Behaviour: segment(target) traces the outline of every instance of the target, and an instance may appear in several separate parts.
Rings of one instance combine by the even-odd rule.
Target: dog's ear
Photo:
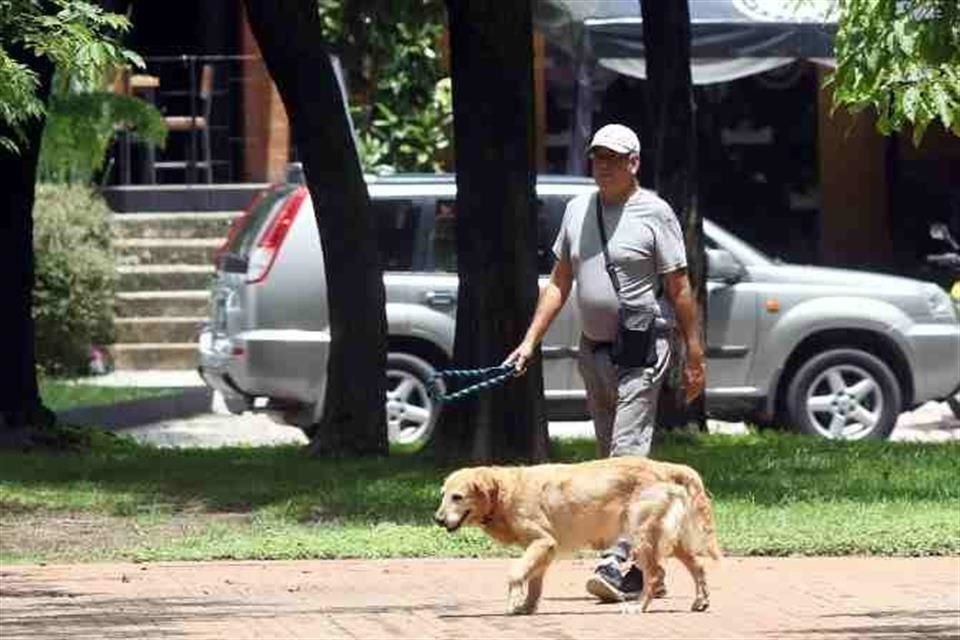
[[[499,482],[493,470],[488,468],[479,468],[476,473],[472,484],[472,488],[476,495],[485,499],[488,505],[488,511],[493,512],[498,504],[499,492]]]

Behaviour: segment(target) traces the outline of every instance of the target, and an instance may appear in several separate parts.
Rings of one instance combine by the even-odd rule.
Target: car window
[[[443,272],[457,272],[455,226],[456,204],[454,199],[438,199],[435,206],[433,230],[430,243],[433,251],[433,263],[429,265],[432,270]]]
[[[415,247],[416,236],[422,216],[421,207],[411,199],[379,199],[371,201],[371,209],[378,234],[378,246],[381,258],[382,268],[387,271],[407,271],[416,270]]]
[[[550,274],[555,260],[552,247],[564,215],[566,204],[571,196],[552,195],[538,198],[537,203],[537,267],[540,274]],[[434,258],[432,262],[434,270],[456,272],[456,251],[454,231],[455,210],[455,201],[451,199],[437,201],[435,215],[432,245]]]
[[[537,205],[537,261],[538,273],[542,275],[551,273],[555,260],[552,248],[561,224],[569,196],[550,195],[538,198]]]
[[[731,252],[742,263],[748,265],[757,265],[772,264],[772,260],[754,247],[748,244],[722,227],[705,218],[703,224],[704,236],[711,239],[716,248],[721,248]]]

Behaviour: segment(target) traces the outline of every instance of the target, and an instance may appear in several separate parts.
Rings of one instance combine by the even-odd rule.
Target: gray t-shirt
[[[668,204],[651,191],[638,189],[622,206],[603,206],[603,214],[610,258],[614,265],[620,285],[620,297],[633,325],[671,316],[671,311],[662,307],[656,296],[659,275],[687,267],[684,239],[676,216]],[[607,272],[597,222],[595,205],[598,195],[594,193],[575,197],[568,204],[552,250],[559,260],[566,257],[571,261],[584,334],[593,341],[612,341],[617,333],[619,301]]]

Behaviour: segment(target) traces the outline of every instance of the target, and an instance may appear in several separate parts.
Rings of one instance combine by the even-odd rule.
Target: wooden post
[[[543,34],[535,30],[533,35],[534,87],[535,125],[535,160],[537,171],[541,173],[545,172],[547,165],[546,142],[547,129],[546,112],[546,98],[545,67],[546,63],[545,40]]]
[[[887,144],[894,143],[876,132],[874,117],[866,112],[853,114],[841,109],[833,113],[832,88],[820,88],[818,96],[818,148],[821,196],[820,231],[820,260],[827,264],[868,266],[889,263],[892,257],[885,153]],[[818,67],[817,82],[822,87],[826,72]]]
[[[262,59],[260,50],[250,28],[245,9],[241,13],[241,51],[244,56],[255,56],[255,59],[244,59],[242,64],[243,126],[242,132],[244,152],[242,177],[245,181],[258,182],[275,182],[283,179],[290,156],[290,139],[289,122],[282,101]]]

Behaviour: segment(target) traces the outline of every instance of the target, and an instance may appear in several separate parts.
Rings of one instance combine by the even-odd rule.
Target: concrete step
[[[128,266],[143,264],[175,264],[208,265],[212,264],[215,251],[224,243],[222,238],[122,238],[114,240],[114,246],[118,253],[117,264]]]
[[[196,342],[201,329],[206,321],[206,317],[137,317],[133,318],[115,318],[116,338],[120,343],[179,343]]]
[[[225,238],[231,222],[236,218],[243,215],[243,211],[222,211],[218,212],[154,213],[113,213],[111,224],[114,235],[118,238],[139,238],[143,239],[160,238]]]
[[[208,290],[211,284],[211,279],[214,272],[214,265],[120,265],[116,268],[119,275],[118,291],[160,291],[183,290]]]
[[[197,336],[209,313],[209,290],[213,272],[213,253],[222,245],[232,221],[242,215],[241,211],[162,212],[115,213],[112,218],[119,279],[115,318],[118,343],[111,347],[115,368],[132,370],[155,370],[195,369],[197,363]]]
[[[170,317],[199,317],[206,316],[209,311],[210,294],[208,290],[173,290],[169,291],[124,291],[116,293],[116,318],[151,317],[165,316]]]
[[[255,197],[270,185],[266,183],[228,183],[226,184],[171,184],[125,185],[104,188],[102,193],[113,211],[123,212],[224,211],[245,209]]]
[[[195,369],[198,364],[198,357],[197,344],[193,342],[183,343],[118,343],[110,346],[109,349],[116,369],[135,370],[156,370]]]

